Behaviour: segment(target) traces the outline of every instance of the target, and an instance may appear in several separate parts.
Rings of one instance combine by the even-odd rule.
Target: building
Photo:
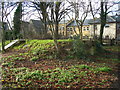
[[[21,32],[25,38],[34,39],[41,39],[42,38],[41,34],[42,36],[43,30],[44,30],[42,21],[38,20],[31,20],[28,22],[24,22],[23,20],[22,24],[22,28]]]
[[[119,17],[113,16],[107,16],[107,19],[106,24],[104,28],[103,37],[105,39],[117,39],[115,38],[119,39],[120,38],[119,34],[120,30],[120,17],[118,16]],[[95,21],[96,22],[89,22],[90,24],[90,38],[92,38],[94,34],[93,35],[94,30],[93,26],[94,27],[93,25],[95,24],[95,33],[96,37],[99,37],[100,31],[100,26],[101,26],[100,22],[100,18],[96,18]]]
[[[79,31],[80,27],[78,23],[77,24],[76,20],[72,19],[71,20],[61,21],[59,24],[59,34],[64,35],[66,37],[72,37],[79,34]],[[89,23],[91,19],[87,19],[86,21],[85,19],[85,23],[84,21],[82,29],[83,33],[83,37],[85,38],[89,38],[90,34],[90,24]]]
[[[117,16],[117,19],[116,16],[107,16],[107,20],[106,24],[104,28],[103,37],[105,39],[119,39],[120,41],[120,16]],[[60,32],[58,32],[62,39],[63,38],[67,38],[72,37],[76,35],[79,35],[80,29],[80,25],[78,25],[78,23],[73,19],[69,20],[64,20],[59,22],[58,29],[59,29],[58,31]],[[26,36],[33,39],[40,39],[44,37],[42,37],[44,29],[43,23],[39,20],[30,20],[30,22],[28,22],[25,24],[23,24],[25,30],[22,31],[26,32]],[[95,36],[98,37],[99,37],[100,33],[100,26],[101,26],[100,22],[100,18],[95,18],[95,21],[92,20],[94,19],[86,19],[83,24],[82,29],[83,38],[87,39],[92,38],[93,38],[94,34],[94,24],[95,26]],[[48,39],[50,37],[52,36],[49,36],[51,33],[49,29],[50,29],[50,27],[48,24],[48,30],[49,35],[46,35]]]
[[[104,28],[103,37],[105,39],[119,39],[120,41],[120,17],[119,15],[117,16],[107,16],[107,19],[106,24]],[[82,28],[83,38],[93,38],[94,34],[94,23],[95,25],[95,36],[98,37],[99,37],[100,33],[100,26],[101,26],[100,22],[100,18],[95,18],[95,20],[93,23],[93,19],[86,19],[83,24]],[[62,35],[65,35],[67,37],[71,37],[75,35],[79,34],[79,30],[80,26],[78,28],[78,24],[74,19],[70,19],[72,20],[66,21],[61,24],[61,21],[59,26],[60,30],[59,31],[63,30],[61,31],[64,31],[61,33],[65,33]]]
[[[4,28],[5,30],[9,30],[8,24],[5,22],[4,23]],[[2,22],[0,20],[0,30],[2,30]]]

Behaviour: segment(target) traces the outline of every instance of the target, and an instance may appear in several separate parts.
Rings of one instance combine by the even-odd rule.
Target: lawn
[[[119,59],[117,54],[118,52],[117,48],[120,48],[117,46],[110,46],[108,47],[104,46],[104,49],[108,51],[95,55],[90,55],[86,58],[76,59],[71,53],[72,40],[59,40],[58,43],[60,48],[62,52],[61,54],[62,58],[61,59],[57,59],[57,57],[55,53],[55,47],[53,41],[54,40],[28,40],[24,43],[18,46],[16,46],[12,49],[10,49],[7,53],[3,54],[2,63],[2,81],[3,87],[21,88],[25,88],[29,87],[33,88],[34,87],[40,88],[44,87],[49,88],[110,88],[115,87],[111,85],[118,80],[118,78],[115,73],[116,67],[120,62],[120,59]]]

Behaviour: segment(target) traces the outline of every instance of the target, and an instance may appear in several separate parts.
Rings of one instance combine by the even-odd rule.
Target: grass
[[[99,71],[107,72],[113,70],[111,68],[107,67],[100,67],[96,69]]]
[[[111,47],[106,47],[105,45],[104,49],[108,50],[111,52],[106,52],[95,55],[91,55],[88,57],[90,61],[88,61],[84,59],[75,59],[73,54],[71,50],[71,45],[69,43],[73,42],[71,41],[73,40],[58,40],[58,43],[61,48],[62,54],[61,52],[62,59],[60,60],[56,59],[55,56],[55,47],[53,41],[54,40],[28,40],[24,43],[18,46],[15,46],[11,51],[12,55],[6,54],[9,56],[1,58],[3,61],[2,65],[3,73],[3,80],[2,78],[3,87],[21,88],[32,87],[36,87],[40,88],[44,87],[51,88],[109,88],[111,84],[115,79],[116,77],[115,75],[111,75],[110,72],[114,70],[115,65],[119,63],[119,59],[117,59],[116,51],[118,46],[112,46],[112,50],[111,51]],[[67,51],[66,49],[70,49],[70,50]]]
[[[102,67],[98,69],[97,69],[93,67],[87,66],[89,65],[82,65],[84,64],[80,65],[69,66],[69,68],[65,69],[66,68],[62,68],[48,69],[43,71],[39,70],[31,70],[28,68],[24,67],[16,68],[12,68],[8,70],[11,74],[12,75],[7,74],[6,71],[3,71],[3,74],[4,82],[7,81],[7,77],[10,76],[10,77],[14,77],[14,82],[17,83],[18,86],[25,87],[31,87],[31,83],[34,88],[33,84],[34,85],[38,86],[37,87],[45,87],[43,86],[52,87],[50,86],[57,87],[70,87],[68,88],[73,87],[77,86],[73,84],[80,83],[81,83],[82,80],[86,80],[88,78],[93,80],[95,79],[90,75],[92,74],[94,76],[98,75],[101,71],[103,72],[107,72],[109,71],[107,67]],[[103,84],[106,82],[102,82],[106,80],[102,79],[99,83],[103,83]],[[10,84],[6,84],[2,86],[8,86],[8,87],[12,85]],[[98,71],[96,74],[95,71],[98,70]],[[92,81],[89,81],[86,83],[90,82]],[[39,82],[41,85],[39,86]],[[92,77],[89,77],[87,76],[91,76]],[[11,86],[14,87],[14,85]]]

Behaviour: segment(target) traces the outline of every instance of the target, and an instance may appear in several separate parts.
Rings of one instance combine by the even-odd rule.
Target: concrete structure
[[[42,36],[41,35],[44,29],[43,24],[40,20],[30,20],[30,22],[22,22],[22,31],[21,32],[25,38],[34,39],[40,39]]]
[[[120,19],[118,16],[116,20],[116,16],[107,16],[107,22],[104,28],[103,37],[105,39],[115,39],[117,34],[117,38],[120,38],[120,36],[118,35],[120,31],[119,29],[120,27]],[[94,28],[93,26],[95,22],[95,30],[96,28],[95,33],[96,37],[99,37],[100,31],[100,26],[101,26],[100,22],[100,18],[96,18],[94,23],[93,20],[94,19],[86,19],[83,24],[82,28],[83,38],[93,38],[94,34]],[[79,31],[80,25],[78,29],[78,25],[77,22],[73,19],[67,22],[63,22],[61,23],[60,21],[59,28],[60,28],[59,31],[61,31],[60,34],[65,35],[67,37],[71,37],[75,35],[77,34],[75,33],[79,34]],[[62,31],[61,29],[62,27]],[[117,22],[116,21],[117,19]],[[117,24],[117,27],[116,25]]]
[[[107,20],[106,24],[104,28],[103,37],[105,39],[114,39],[116,38],[120,40],[120,17],[119,15],[116,19],[116,16],[107,16]],[[58,32],[61,37],[65,38],[72,37],[79,34],[80,29],[79,29],[80,27],[77,22],[73,19],[69,20],[64,20],[59,22],[59,32]],[[37,20],[30,20],[30,22],[28,23],[26,23],[26,26],[24,23],[24,29],[26,30],[22,30],[27,33],[25,34],[31,38],[31,39],[35,39],[36,38],[40,39],[43,36],[41,36],[44,29],[43,23],[41,21]],[[93,26],[95,23],[95,36],[98,37],[99,37],[100,31],[100,18],[95,18],[95,22],[93,22],[93,19],[86,19],[83,24],[82,28],[83,38],[93,38],[94,32],[93,34],[94,30]],[[51,28],[48,24],[48,33],[51,34],[50,29]],[[48,36],[47,34],[46,36]]]
[[[8,25],[5,21],[4,23],[4,27],[6,31],[7,30],[9,29],[8,26]],[[2,30],[2,22],[0,20],[0,30]]]
[[[103,37],[104,38],[109,39],[107,38],[111,39],[115,39],[117,34],[119,33],[116,33],[116,29],[118,32],[118,27],[116,27],[116,24],[117,22],[117,26],[118,25],[120,21],[119,20],[116,22],[116,20],[115,16],[107,16],[107,19],[106,24],[104,28]],[[92,39],[93,35],[93,31],[94,31],[93,27],[94,23],[95,23],[96,31],[95,29],[95,34],[98,38],[99,37],[100,31],[100,18],[97,18],[96,17],[95,22],[90,22],[91,26],[90,24],[90,35]],[[116,18],[118,19],[118,17]]]
[[[72,37],[76,35],[79,35],[80,26],[79,25],[74,19],[70,19],[72,20],[61,21],[59,24],[59,34],[64,35],[66,37]],[[87,19],[86,21],[85,19],[85,23],[84,21],[82,29],[83,33],[83,37],[85,38],[89,38],[90,34],[90,27],[89,29],[90,25],[89,23],[91,19]]]

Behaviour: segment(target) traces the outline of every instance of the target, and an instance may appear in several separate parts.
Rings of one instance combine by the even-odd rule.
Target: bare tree
[[[82,0],[78,1],[80,0],[75,1],[77,2],[72,2],[68,1],[72,7],[74,11],[72,12],[75,13],[75,21],[76,21],[79,32],[80,33],[76,35],[79,35],[81,40],[82,40],[83,33],[82,32],[82,28],[85,20],[88,15],[89,11],[89,4],[88,4]],[[75,31],[75,30],[74,29],[74,31]]]
[[[93,22],[93,39],[95,40],[96,39],[95,35],[96,37],[95,30],[96,30],[95,23],[95,19],[96,13],[97,15],[100,8],[98,5],[98,2],[93,2],[90,0],[89,0],[90,10],[91,16],[92,14]],[[96,4],[97,6],[98,7],[95,6]]]
[[[103,37],[104,27],[105,27],[107,20],[107,16],[111,11],[108,10],[115,5],[114,3],[111,5],[109,5],[107,0],[101,0],[100,5],[100,11],[101,9],[100,14],[100,22],[101,24],[100,29],[100,33],[99,40],[102,45],[103,43],[102,41]]]
[[[64,6],[65,2],[51,2],[49,6],[49,10],[50,12],[48,14],[48,22],[50,29],[50,30],[52,34],[53,38],[56,48],[57,52],[57,56],[60,57],[60,51],[57,40],[58,38],[57,34],[58,36],[58,26],[59,22],[63,19],[65,15],[70,9],[68,7],[64,8]]]
[[[47,19],[48,15],[47,17],[47,11],[49,4],[49,2],[41,2],[37,0],[34,0],[34,2],[32,2],[34,6],[31,6],[36,9],[39,15],[40,20],[43,22],[44,26],[44,30],[41,32],[43,33],[43,37],[46,35],[47,31]]]

